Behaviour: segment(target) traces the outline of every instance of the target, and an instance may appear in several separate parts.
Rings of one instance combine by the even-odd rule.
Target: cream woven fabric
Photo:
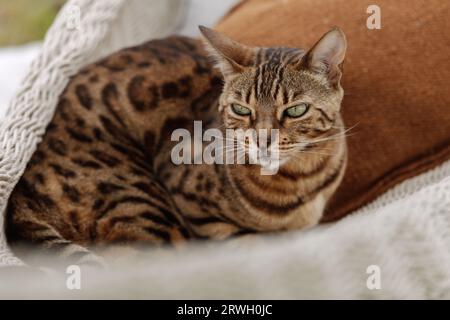
[[[71,0],[64,6],[46,35],[40,55],[32,63],[18,93],[9,106],[4,119],[0,125],[0,213],[5,211],[9,195],[23,172],[27,163],[35,149],[52,117],[59,96],[67,84],[70,76],[76,73],[81,67],[123,47],[134,45],[152,38],[163,37],[175,31],[181,18],[186,1],[180,0],[104,0],[100,1],[84,0]],[[11,255],[6,245],[4,233],[0,232],[0,266],[22,263]],[[0,215],[0,231],[4,227],[3,215]]]

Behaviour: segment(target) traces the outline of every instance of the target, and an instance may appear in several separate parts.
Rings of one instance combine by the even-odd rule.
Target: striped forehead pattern
[[[291,48],[278,47],[276,48],[263,48],[259,49],[256,55],[254,63],[255,70],[254,74],[253,83],[251,90],[253,90],[256,97],[276,99],[281,89],[282,81],[286,67],[290,65],[296,65],[304,54],[303,50]]]

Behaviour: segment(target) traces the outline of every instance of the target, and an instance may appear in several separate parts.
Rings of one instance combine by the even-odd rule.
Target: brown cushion
[[[333,25],[340,26],[347,35],[348,49],[342,84],[345,91],[343,114],[347,128],[354,126],[348,139],[349,151],[348,169],[343,182],[328,207],[323,220],[328,221],[337,219],[366,204],[399,182],[430,169],[450,158],[450,59],[449,55],[450,41],[450,2],[439,0],[377,0],[376,4],[381,8],[381,30],[368,30],[366,26],[367,8],[374,1],[354,0],[246,0],[235,7],[219,24],[217,29],[237,40],[251,45],[268,46],[280,45],[308,48]]]

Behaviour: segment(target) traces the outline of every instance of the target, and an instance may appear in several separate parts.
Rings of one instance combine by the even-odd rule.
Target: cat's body
[[[19,183],[13,191],[8,210],[7,236],[11,243],[22,242],[40,244],[47,248],[56,248],[66,257],[76,258],[82,262],[89,253],[84,247],[115,243],[160,245],[181,243],[187,239],[220,239],[251,232],[284,230],[314,225],[319,221],[326,203],[337,187],[345,171],[346,151],[342,120],[338,112],[343,89],[325,83],[313,74],[299,73],[290,69],[302,60],[305,52],[286,48],[252,49],[256,57],[243,55],[242,64],[250,58],[253,66],[238,77],[225,71],[225,88],[219,73],[213,70],[199,41],[181,37],[171,37],[121,51],[85,68],[73,77],[61,97],[53,119]],[[334,108],[312,112],[313,117],[294,129],[312,141],[296,156],[288,157],[275,175],[261,175],[259,165],[219,164],[174,165],[171,160],[171,151],[176,142],[170,141],[174,129],[185,128],[192,132],[194,120],[201,120],[204,128],[237,128],[236,121],[226,113],[229,98],[250,105],[259,101],[261,120],[264,108],[268,110],[279,101],[284,106],[295,100],[295,95],[306,93],[312,82],[322,92],[322,99],[328,99]],[[280,130],[280,148],[289,145],[289,132]],[[266,117],[264,128],[280,128]],[[215,39],[205,34],[215,48]],[[256,128],[262,125],[255,120]]]

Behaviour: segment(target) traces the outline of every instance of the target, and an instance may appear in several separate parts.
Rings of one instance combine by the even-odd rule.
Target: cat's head
[[[208,50],[213,57],[224,78],[224,86],[220,101],[219,110],[222,114],[224,127],[232,129],[278,129],[279,150],[281,159],[288,158],[300,150],[312,148],[316,141],[331,131],[339,114],[343,93],[340,82],[346,49],[346,39],[344,34],[339,28],[334,28],[327,33],[308,51],[297,49],[281,47],[264,48],[247,46],[236,42],[221,34],[205,27],[200,27]],[[256,144],[258,139],[250,139],[249,144]]]

